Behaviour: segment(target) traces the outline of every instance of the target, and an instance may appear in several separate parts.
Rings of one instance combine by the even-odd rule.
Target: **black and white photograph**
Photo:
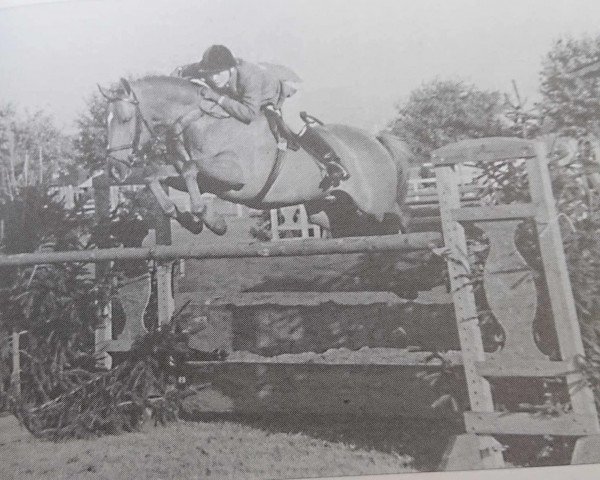
[[[444,479],[600,478],[600,3],[593,0],[168,0],[0,0],[0,479],[194,479],[271,480],[319,478]]]

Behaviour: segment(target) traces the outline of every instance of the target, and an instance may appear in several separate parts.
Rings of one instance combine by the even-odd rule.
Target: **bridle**
[[[124,98],[120,97],[112,98],[107,98],[108,102],[112,103],[116,101],[123,101],[134,105],[135,109],[135,127],[133,139],[131,143],[122,145],[115,147],[111,147],[107,148],[107,158],[125,165],[131,169],[133,166],[133,161],[129,159],[137,157],[140,149],[139,143],[144,126],[148,131],[154,140],[157,136],[153,128],[145,118],[142,113],[139,105],[139,101],[134,91],[130,90],[131,94],[131,98]],[[132,149],[128,159],[115,158],[112,154],[119,151],[127,150],[128,149]]]
[[[125,98],[119,96],[115,97],[105,94],[103,90],[99,87],[101,92],[107,100],[109,104],[118,101],[122,101],[132,104],[135,108],[135,129],[133,139],[131,143],[107,148],[107,156],[106,158],[126,166],[131,170],[134,166],[133,162],[140,152],[140,139],[144,127],[149,131],[152,140],[156,140],[158,135],[143,115],[140,106],[138,98],[129,84],[127,90],[130,96]],[[178,124],[180,128],[177,137],[181,140],[185,131],[195,120],[194,116],[199,110],[200,116],[205,115],[218,119],[223,118],[222,114],[212,112],[210,109],[204,108],[200,105],[198,111],[184,113],[179,117],[169,126],[168,130],[173,131]],[[253,201],[258,203],[262,201],[279,175],[284,157],[286,156],[286,150],[282,150],[278,147],[276,153],[276,157],[271,170],[263,187],[254,198]],[[131,152],[127,159],[116,158],[111,154],[131,148]],[[193,161],[191,153],[184,145],[184,149],[188,156],[188,161]],[[227,117],[231,116],[225,112]]]
[[[140,140],[143,128],[146,128],[150,134],[152,140],[156,140],[159,136],[143,115],[140,106],[138,98],[133,89],[129,86],[130,94],[130,98],[116,97],[106,97],[109,104],[118,101],[123,101],[134,105],[135,109],[135,125],[134,136],[132,142],[114,147],[107,148],[107,159],[121,163],[129,168],[133,168],[135,159],[138,155],[140,151]],[[178,124],[182,127],[178,135],[180,138],[193,121],[186,121],[189,114],[183,114],[168,126],[167,130],[171,130]],[[117,158],[111,154],[120,151],[127,150],[132,149],[128,159]],[[202,115],[207,115],[216,118],[222,118],[201,107],[199,110]]]

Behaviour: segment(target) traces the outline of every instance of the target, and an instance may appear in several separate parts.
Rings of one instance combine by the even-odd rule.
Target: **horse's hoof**
[[[165,215],[166,215],[172,219],[173,219],[177,220],[179,215],[182,213],[175,207],[171,208],[173,209],[166,210],[164,211]]]
[[[202,232],[203,228],[203,221],[199,220],[191,213],[186,211],[182,212],[177,209],[176,212],[176,219],[179,224],[187,230],[194,234],[198,234]]]
[[[225,234],[227,230],[227,225],[224,219],[221,215],[216,215],[209,218],[204,217],[204,225],[211,231],[216,235],[221,236]]]

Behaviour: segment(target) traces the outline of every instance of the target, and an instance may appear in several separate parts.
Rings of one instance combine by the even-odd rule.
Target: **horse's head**
[[[133,160],[153,141],[159,138],[158,133],[164,131],[174,133],[180,128],[184,129],[189,122],[198,120],[195,115],[191,120],[187,114],[194,113],[202,117],[220,119],[230,117],[216,102],[207,100],[202,97],[198,86],[184,79],[164,76],[148,76],[131,84],[122,78],[118,89],[107,92],[99,86],[100,91],[109,103],[107,160],[110,174],[120,182],[125,181],[131,173]]]
[[[133,161],[143,146],[147,144],[152,138],[151,127],[143,116],[139,101],[129,82],[122,78],[120,88],[115,92],[107,92],[98,85],[99,90],[109,103],[109,112],[107,120],[108,131],[107,158],[109,165],[109,173],[120,182],[124,182],[131,174]]]

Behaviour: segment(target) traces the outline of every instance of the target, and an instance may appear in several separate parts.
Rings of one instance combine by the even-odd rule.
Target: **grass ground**
[[[297,425],[285,425],[272,421],[235,423],[226,421],[179,422],[165,427],[149,428],[143,432],[96,439],[54,443],[36,440],[11,417],[0,418],[0,480],[17,479],[194,479],[198,478],[245,479],[287,478],[396,473],[413,471],[412,461],[418,470],[436,468],[421,463],[432,459],[432,450],[440,452],[447,437],[443,434],[431,436],[431,426],[395,426],[393,435],[389,424],[358,426],[351,422],[326,423],[319,421],[304,421]],[[195,292],[204,300],[216,295],[242,291],[254,287],[270,278],[277,279],[292,274],[309,283],[325,277],[335,277],[353,266],[360,256],[329,256],[318,258],[245,259],[197,262],[187,262],[186,276],[180,280],[180,288],[186,292]],[[216,243],[220,241],[251,240],[248,232],[256,219],[237,219],[230,221],[230,232],[224,240],[207,231],[195,237],[174,226],[174,243]],[[400,455],[398,451],[410,453]]]
[[[342,443],[313,438],[301,433],[270,432],[266,430],[224,421],[216,422],[179,422],[163,427],[149,427],[143,432],[106,437],[90,440],[80,440],[58,443],[36,440],[11,417],[0,418],[0,478],[4,480],[19,479],[207,479],[261,479],[398,473],[414,471],[410,466],[411,457],[365,449]]]

